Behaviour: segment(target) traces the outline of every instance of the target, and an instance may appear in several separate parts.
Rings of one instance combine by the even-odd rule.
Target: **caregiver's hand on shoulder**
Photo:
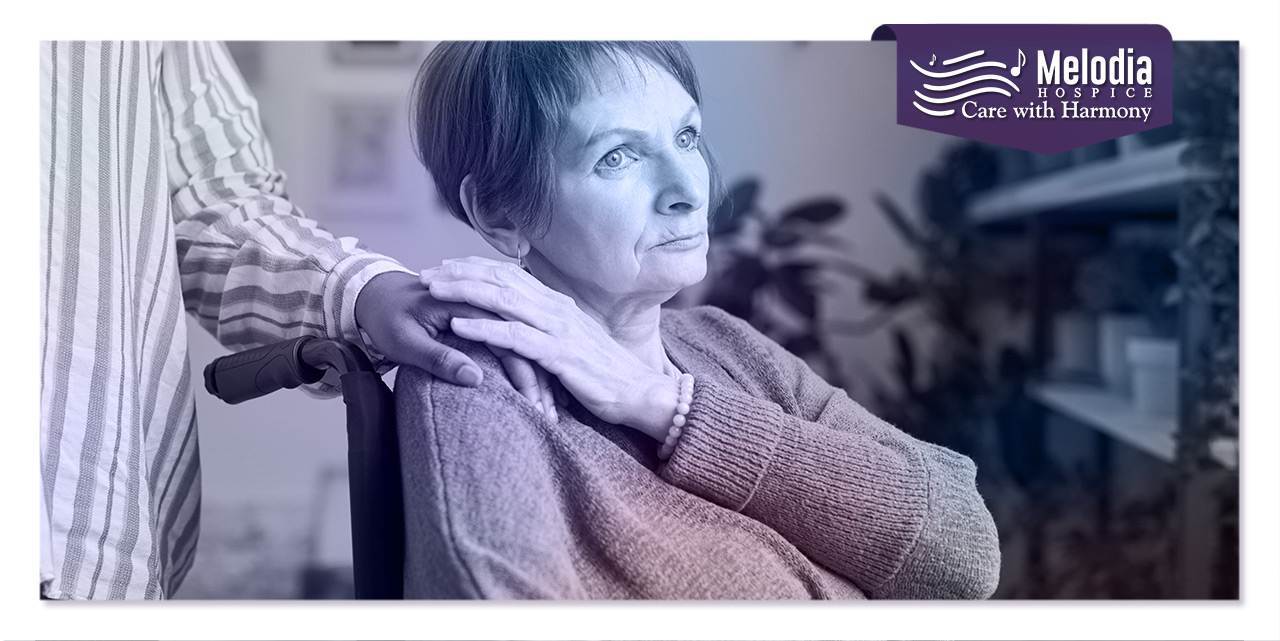
[[[496,318],[493,314],[468,305],[433,298],[414,275],[402,272],[386,272],[371,279],[359,292],[355,309],[356,323],[367,334],[375,349],[396,363],[413,365],[454,384],[465,386],[480,385],[484,373],[473,360],[461,352],[436,341],[437,333],[449,328],[450,319],[459,317]],[[507,349],[486,345],[501,362],[513,387],[533,403],[541,408],[551,420],[558,420],[549,375],[534,363]]]
[[[677,384],[669,377],[650,369],[603,330],[598,323],[579,308],[573,299],[548,287],[513,264],[476,257],[445,261],[442,265],[422,272],[421,280],[435,299],[471,305],[496,314],[501,319],[453,317],[450,327],[459,336],[509,350],[535,361],[553,375],[585,408],[604,421],[637,429],[659,440],[663,439],[678,397]]]

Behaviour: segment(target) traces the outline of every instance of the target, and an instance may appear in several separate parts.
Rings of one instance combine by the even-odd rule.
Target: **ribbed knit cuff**
[[[929,473],[928,515],[916,543],[900,569],[890,578],[872,590],[872,597],[902,599],[988,599],[996,592],[999,580],[1001,560],[998,532],[981,496],[974,491],[976,483],[976,467],[971,459],[941,446],[929,445],[923,451]]]
[[[707,381],[697,380],[695,384],[693,398],[683,431],[671,457],[660,473],[670,483],[729,509],[740,511],[749,503],[772,460],[784,427],[784,415],[780,406],[739,391]]]

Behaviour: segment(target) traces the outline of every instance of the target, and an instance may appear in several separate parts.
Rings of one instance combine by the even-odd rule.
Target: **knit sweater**
[[[661,312],[660,336],[673,363],[697,379],[683,434],[668,462],[657,459],[658,442],[634,429],[603,423],[574,400],[561,409],[555,425],[508,384],[499,362],[486,348],[445,334],[442,341],[467,353],[485,371],[484,382],[474,389],[456,386],[403,366],[395,387],[406,505],[406,596],[410,598],[886,599],[987,598],[996,590],[1001,556],[994,522],[975,486],[976,467],[968,457],[914,438],[879,419],[751,325],[714,307]]]

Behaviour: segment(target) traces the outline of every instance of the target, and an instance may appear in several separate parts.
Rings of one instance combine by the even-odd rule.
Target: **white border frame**
[[[1280,486],[1280,396],[1274,388],[1280,374],[1276,327],[1280,327],[1276,290],[1268,276],[1277,273],[1280,208],[1277,192],[1280,105],[1277,82],[1280,5],[1255,0],[1146,4],[1088,0],[1055,3],[991,0],[981,3],[826,3],[804,0],[753,6],[662,0],[617,5],[595,1],[510,3],[501,9],[489,4],[362,1],[357,12],[350,3],[267,3],[231,0],[174,6],[171,1],[24,3],[6,14],[3,60],[14,99],[3,101],[5,140],[12,143],[1,161],[15,239],[4,255],[4,272],[19,311],[3,318],[12,361],[4,369],[4,407],[13,414],[2,451],[5,507],[1,638],[341,639],[432,638],[465,639],[705,639],[890,638],[1006,639],[1050,638],[1280,639],[1280,534],[1277,490]],[[1179,40],[1237,40],[1241,41],[1242,337],[1242,523],[1242,602],[1078,603],[669,604],[646,603],[538,604],[175,603],[159,604],[52,604],[36,601],[38,480],[38,191],[38,38],[432,39],[447,38],[606,38],[866,40],[878,24],[915,22],[1161,23]]]

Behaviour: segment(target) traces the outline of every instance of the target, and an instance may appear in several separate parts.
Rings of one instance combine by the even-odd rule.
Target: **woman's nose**
[[[659,194],[658,209],[660,213],[671,215],[683,215],[698,211],[706,205],[708,187],[705,169],[699,173],[697,163],[704,162],[699,155],[696,159],[676,158],[667,163],[668,168],[662,177],[664,188]]]

